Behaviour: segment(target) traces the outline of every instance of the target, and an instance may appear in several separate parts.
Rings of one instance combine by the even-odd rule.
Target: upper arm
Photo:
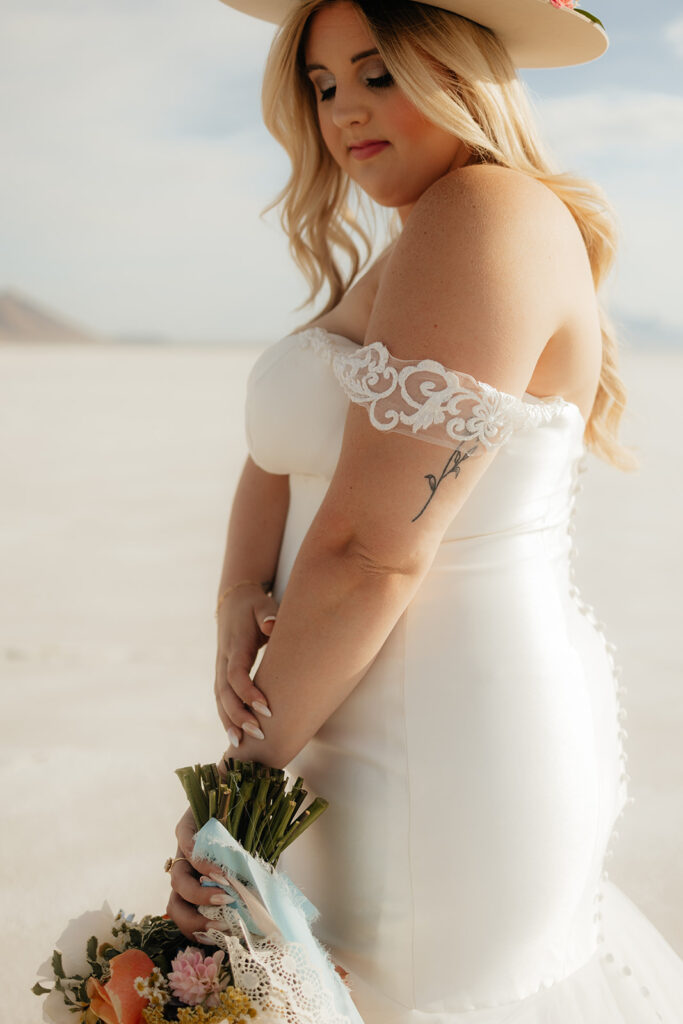
[[[557,240],[566,227],[557,198],[543,185],[502,168],[472,166],[442,178],[416,203],[388,262],[367,329],[366,344],[381,341],[397,359],[416,361],[426,357],[517,397],[523,393],[545,344],[557,327],[557,297],[561,271]],[[321,539],[352,546],[368,564],[404,572],[423,572],[449,524],[493,459],[495,452],[484,451],[453,466],[469,450],[467,444],[458,452],[419,439],[373,428],[365,408],[350,405],[340,459],[316,525]],[[441,474],[446,474],[424,514],[415,519]]]
[[[562,280],[562,237],[571,215],[550,189],[519,172],[490,165],[471,165],[441,178],[423,195],[410,214],[386,268],[369,321],[365,341],[383,340],[397,358],[411,359],[429,356],[503,390],[519,395],[524,390],[543,347],[558,327],[558,290]]]

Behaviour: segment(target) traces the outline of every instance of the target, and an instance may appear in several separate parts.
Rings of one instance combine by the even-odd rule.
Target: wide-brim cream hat
[[[595,60],[605,52],[609,44],[607,35],[601,23],[594,15],[573,7],[574,0],[421,0],[421,2],[459,14],[494,31],[506,48],[515,66],[525,68],[546,68],[576,65]],[[239,11],[275,24],[281,23],[299,0],[221,0],[227,5]]]

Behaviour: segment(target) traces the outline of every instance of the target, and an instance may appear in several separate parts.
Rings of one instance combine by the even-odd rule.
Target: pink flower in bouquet
[[[172,962],[172,970],[167,977],[172,992],[175,997],[188,1005],[205,1004],[210,1007],[219,1005],[219,995],[225,985],[221,978],[221,966],[224,956],[224,951],[218,951],[211,956],[204,957],[201,951],[195,947],[187,947],[184,952],[179,953]]]
[[[148,976],[154,968],[154,963],[145,953],[138,949],[129,949],[110,960],[111,975],[110,980],[104,985],[92,976],[87,981],[87,993],[90,1000],[90,1009],[104,1024],[139,1024],[142,1016],[142,1012],[148,1001],[137,993],[134,986],[135,979],[139,976]]]
[[[554,6],[558,8],[566,7],[567,8],[573,9],[575,4],[575,0],[550,0],[550,3]]]

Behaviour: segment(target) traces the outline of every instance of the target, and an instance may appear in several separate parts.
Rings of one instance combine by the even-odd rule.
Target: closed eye
[[[388,72],[378,77],[368,78],[366,80],[366,85],[372,88],[385,88],[393,84],[393,76]]]
[[[365,78],[365,85],[374,89],[386,88],[392,85],[394,81],[392,76],[388,71],[380,76]],[[336,91],[336,86],[331,86],[321,90],[319,96],[320,101],[324,102],[333,98]]]

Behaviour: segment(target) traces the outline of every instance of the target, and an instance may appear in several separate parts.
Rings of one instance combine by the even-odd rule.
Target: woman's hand
[[[218,611],[218,643],[214,689],[219,717],[227,732],[232,745],[237,746],[242,738],[242,728],[256,739],[263,739],[259,721],[249,708],[267,717],[271,715],[267,699],[252,683],[250,673],[259,650],[271,635],[278,609],[277,601],[263,592],[258,583],[236,587],[222,602]]]
[[[183,934],[192,941],[196,931],[204,931],[208,928],[216,927],[216,923],[201,915],[198,910],[198,906],[210,904],[219,905],[227,903],[228,898],[220,887],[213,888],[201,885],[200,880],[216,870],[215,864],[192,859],[195,831],[195,822],[192,812],[189,808],[175,827],[178,846],[176,857],[188,858],[176,861],[171,868],[170,877],[172,892],[167,905],[167,912]]]
[[[209,881],[208,874],[219,871],[214,864],[193,859],[195,824],[191,810],[188,808],[176,827],[176,835],[178,842],[178,851],[175,857],[184,857],[188,860],[178,860],[171,868],[171,883],[173,891],[167,906],[167,912],[183,934],[191,941],[197,941],[194,933],[216,927],[216,922],[202,916],[197,909],[200,905],[224,905],[231,900],[219,885],[214,888],[201,884],[202,879]],[[349,972],[335,963],[334,968],[344,982]],[[224,884],[229,883],[223,872],[219,872]]]
[[[224,905],[231,900],[220,886],[212,887],[200,884],[202,879],[210,880],[208,876],[218,870],[214,864],[193,859],[195,824],[191,810],[188,808],[176,827],[178,846],[176,857],[183,857],[187,860],[179,860],[171,867],[171,885],[173,890],[167,906],[167,912],[183,934],[192,941],[197,941],[194,933],[216,927],[216,922],[202,916],[197,909],[200,905]],[[334,964],[335,970],[344,981],[349,973],[339,965]],[[224,884],[229,883],[223,872],[220,872]]]

